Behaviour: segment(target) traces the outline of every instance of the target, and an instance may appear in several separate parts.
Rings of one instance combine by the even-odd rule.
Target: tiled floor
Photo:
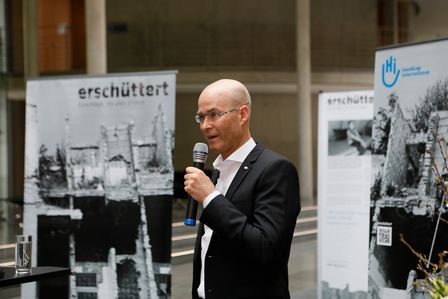
[[[313,237],[305,237],[295,240],[291,249],[291,252],[289,264],[289,280],[291,297],[298,299],[308,299],[317,298],[316,288],[317,286],[317,238],[315,234]]]

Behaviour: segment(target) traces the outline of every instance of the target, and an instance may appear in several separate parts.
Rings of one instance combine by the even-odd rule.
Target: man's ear
[[[250,111],[248,106],[246,105],[242,105],[240,109],[240,115],[242,124],[243,123],[248,121],[250,116]]]

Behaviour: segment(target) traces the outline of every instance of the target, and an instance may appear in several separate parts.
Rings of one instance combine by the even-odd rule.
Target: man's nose
[[[204,118],[200,125],[202,130],[204,130],[211,127],[212,122],[211,122],[207,116],[205,117]]]

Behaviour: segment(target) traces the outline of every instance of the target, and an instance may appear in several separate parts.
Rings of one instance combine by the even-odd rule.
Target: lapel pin
[[[243,169],[246,170],[248,169],[248,166],[244,166]]]

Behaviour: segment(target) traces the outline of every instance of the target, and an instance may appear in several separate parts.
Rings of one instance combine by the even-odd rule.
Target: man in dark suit
[[[300,208],[298,175],[295,166],[285,158],[255,143],[250,134],[249,125],[251,110],[251,99],[249,93],[244,85],[234,80],[224,79],[215,82],[206,87],[201,94],[198,101],[198,111],[195,118],[211,150],[220,154],[213,164],[220,173],[216,186],[201,170],[187,166],[185,178],[185,191],[205,207],[201,216],[193,263],[193,283],[192,294],[193,298],[224,298],[228,299],[247,298],[290,298],[288,287],[288,262],[293,234]]]

